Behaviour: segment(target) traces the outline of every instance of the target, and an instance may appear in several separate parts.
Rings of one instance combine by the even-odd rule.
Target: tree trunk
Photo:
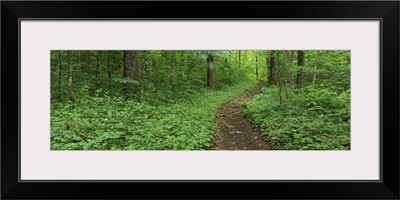
[[[187,54],[186,57],[186,61],[187,75],[186,79],[188,80],[190,79],[190,75],[192,67],[191,68],[192,62],[191,58],[189,54]]]
[[[136,51],[130,50],[128,51],[124,51],[124,77],[129,79],[132,80],[138,81],[138,73],[140,66],[141,65],[139,56],[140,52],[141,51]],[[136,85],[131,82],[125,82],[124,85],[123,89],[124,93],[127,97],[130,97],[134,96],[137,91],[137,89]]]
[[[289,51],[285,51],[285,96],[287,101],[289,98],[289,89],[288,91],[289,83],[289,79],[288,81],[289,75],[289,69],[290,65],[289,60]]]
[[[99,68],[100,62],[101,51],[98,51],[97,57],[96,70],[95,76],[96,78],[95,83],[96,81],[95,85],[96,83],[96,88],[99,88],[100,87],[100,83],[98,79]]]
[[[108,83],[109,89],[111,92],[111,82],[112,78],[111,73],[110,58],[110,53],[112,52],[108,52],[107,57],[107,62],[108,78]]]
[[[212,54],[208,54],[207,62],[208,64],[207,76],[208,78],[208,86],[210,90],[214,90],[214,68],[213,64],[214,60],[214,56]]]
[[[291,70],[290,71],[291,87],[293,90],[294,88],[295,83],[294,79],[293,70]],[[294,56],[295,52],[293,51],[291,51],[291,55],[290,60],[291,64],[290,67],[292,69],[294,68]]]
[[[239,49],[238,54],[239,64],[239,68],[241,68],[241,52]]]
[[[269,64],[270,60],[270,51],[267,51],[266,54],[266,69],[267,75],[266,79],[269,83],[270,77],[270,72],[269,67],[270,69],[270,62]]]
[[[86,51],[85,54],[85,59],[87,64],[87,68],[85,68],[85,71],[89,71],[91,68],[91,52],[90,51]]]
[[[281,76],[281,71],[279,63],[279,51],[280,53],[279,49],[277,52],[276,61],[277,62],[275,71],[277,74],[276,79],[278,83],[279,91],[279,101],[281,105],[282,103],[282,91]]]
[[[256,52],[256,80],[258,80],[259,69],[258,66],[259,68],[258,56],[258,52]]]
[[[275,57],[276,52],[275,50],[271,50],[269,54],[269,63],[268,68],[269,66],[268,75],[268,83],[271,84],[275,85],[276,83],[276,55]]]
[[[143,55],[145,56],[144,61],[145,61],[144,64],[140,64],[142,65],[138,68],[140,72],[140,100],[143,101],[144,99],[144,78],[147,62],[147,57],[148,51],[143,51]]]
[[[303,67],[304,65],[304,51],[299,50],[298,53],[298,65],[299,67]],[[302,85],[303,84],[303,80],[304,72],[302,68],[300,68],[297,75],[297,83],[298,85]]]
[[[320,51],[318,49],[317,54],[317,56],[316,61],[314,65],[314,69],[313,84],[317,83],[316,82],[317,74],[317,66],[319,62],[319,55]]]
[[[61,100],[61,83],[62,67],[62,57],[61,50],[58,51],[59,55],[59,60],[58,75],[58,99]]]
[[[153,70],[154,68],[153,59],[148,59],[150,60],[148,64],[148,70],[146,71],[147,77],[147,79],[151,79],[152,77]],[[147,58],[150,58],[150,55],[151,51],[148,51]]]
[[[73,70],[72,55],[72,51],[68,51],[68,58],[69,68],[69,72],[68,77],[69,75],[68,84],[68,88],[69,96],[71,103],[74,103],[75,101],[75,97],[72,87],[72,80]]]
[[[170,88],[173,93],[174,91],[174,72],[175,68],[174,70],[176,59],[176,52],[174,51],[172,51],[171,58],[171,62],[170,77]]]

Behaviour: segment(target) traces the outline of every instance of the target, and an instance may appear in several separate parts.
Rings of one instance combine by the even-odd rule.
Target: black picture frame
[[[1,1],[1,8],[1,94],[1,199],[120,199],[124,198],[137,199],[195,199],[213,198],[238,199],[399,199],[399,54],[399,1],[243,1],[204,1],[200,2],[180,1],[69,1]],[[87,181],[35,182],[19,182],[19,160],[20,104],[20,85],[19,54],[20,50],[19,37],[19,19],[171,19],[196,20],[235,19],[239,20],[254,19],[260,20],[275,19],[334,19],[338,20],[361,19],[381,19],[381,120],[381,181],[333,182],[307,181],[163,181],[122,182],[114,181],[105,182]]]

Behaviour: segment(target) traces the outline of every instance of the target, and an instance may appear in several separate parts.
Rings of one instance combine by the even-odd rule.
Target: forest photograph
[[[50,150],[251,150],[350,150],[350,92],[351,50],[243,50],[236,50],[50,50]]]

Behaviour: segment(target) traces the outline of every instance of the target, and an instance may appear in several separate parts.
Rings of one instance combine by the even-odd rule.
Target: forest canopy
[[[229,102],[258,86],[260,90],[247,96],[246,101],[241,101],[237,111],[243,119],[248,119],[252,125],[261,132],[260,138],[271,144],[271,150],[350,150],[350,50],[119,50],[51,50],[51,57],[51,131],[50,135],[51,150],[211,150],[218,140],[221,123],[215,119],[221,116],[217,112]],[[243,131],[238,130],[234,133],[244,135]],[[235,145],[231,149],[238,150]]]

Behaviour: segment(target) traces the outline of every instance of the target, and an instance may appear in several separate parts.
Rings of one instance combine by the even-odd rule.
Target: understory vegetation
[[[291,150],[346,150],[350,148],[350,90],[343,91],[339,95],[338,93],[324,88],[320,86],[309,86],[294,92],[290,103],[280,104],[276,96],[279,89],[275,87],[265,89],[262,94],[256,96],[249,102],[242,105],[244,115],[251,118],[255,124],[259,125],[264,134],[273,144],[276,149]]]
[[[219,108],[254,87],[260,82],[266,82],[261,94],[256,95],[246,103],[241,104],[243,116],[248,118],[261,129],[266,140],[272,143],[275,149],[290,150],[350,150],[350,51],[331,51],[217,50],[210,51],[204,50],[141,50],[117,51],[95,50],[63,51],[51,50],[51,81],[50,138],[51,150],[207,150],[213,146],[217,125],[215,120]]]
[[[315,75],[312,70],[303,71],[304,79],[302,83],[302,87],[294,87],[290,82],[297,78],[297,74],[290,75],[290,71],[286,78],[276,80],[282,84],[273,85],[263,88],[262,94],[256,95],[248,102],[241,105],[244,116],[248,117],[262,130],[264,135],[273,145],[275,149],[286,150],[350,150],[350,77],[349,56],[348,52],[319,52],[319,71],[318,75],[319,79],[318,84],[315,80]],[[311,66],[315,65],[315,63],[309,62],[308,70],[313,68]],[[308,55],[315,56],[315,52],[308,52]]]
[[[187,94],[186,99],[178,100],[173,103],[160,103],[153,105],[146,102],[138,102],[134,100],[125,100],[121,97],[111,97],[106,94],[85,98],[72,108],[70,104],[64,105],[54,105],[51,115],[52,139],[52,149],[90,150],[102,150],[106,149],[115,150],[195,150],[207,149],[211,147],[216,125],[215,119],[218,108],[223,104],[228,102],[235,97],[242,94],[246,88],[249,88],[255,85],[256,81],[249,81],[214,92],[203,89],[194,94]]]

